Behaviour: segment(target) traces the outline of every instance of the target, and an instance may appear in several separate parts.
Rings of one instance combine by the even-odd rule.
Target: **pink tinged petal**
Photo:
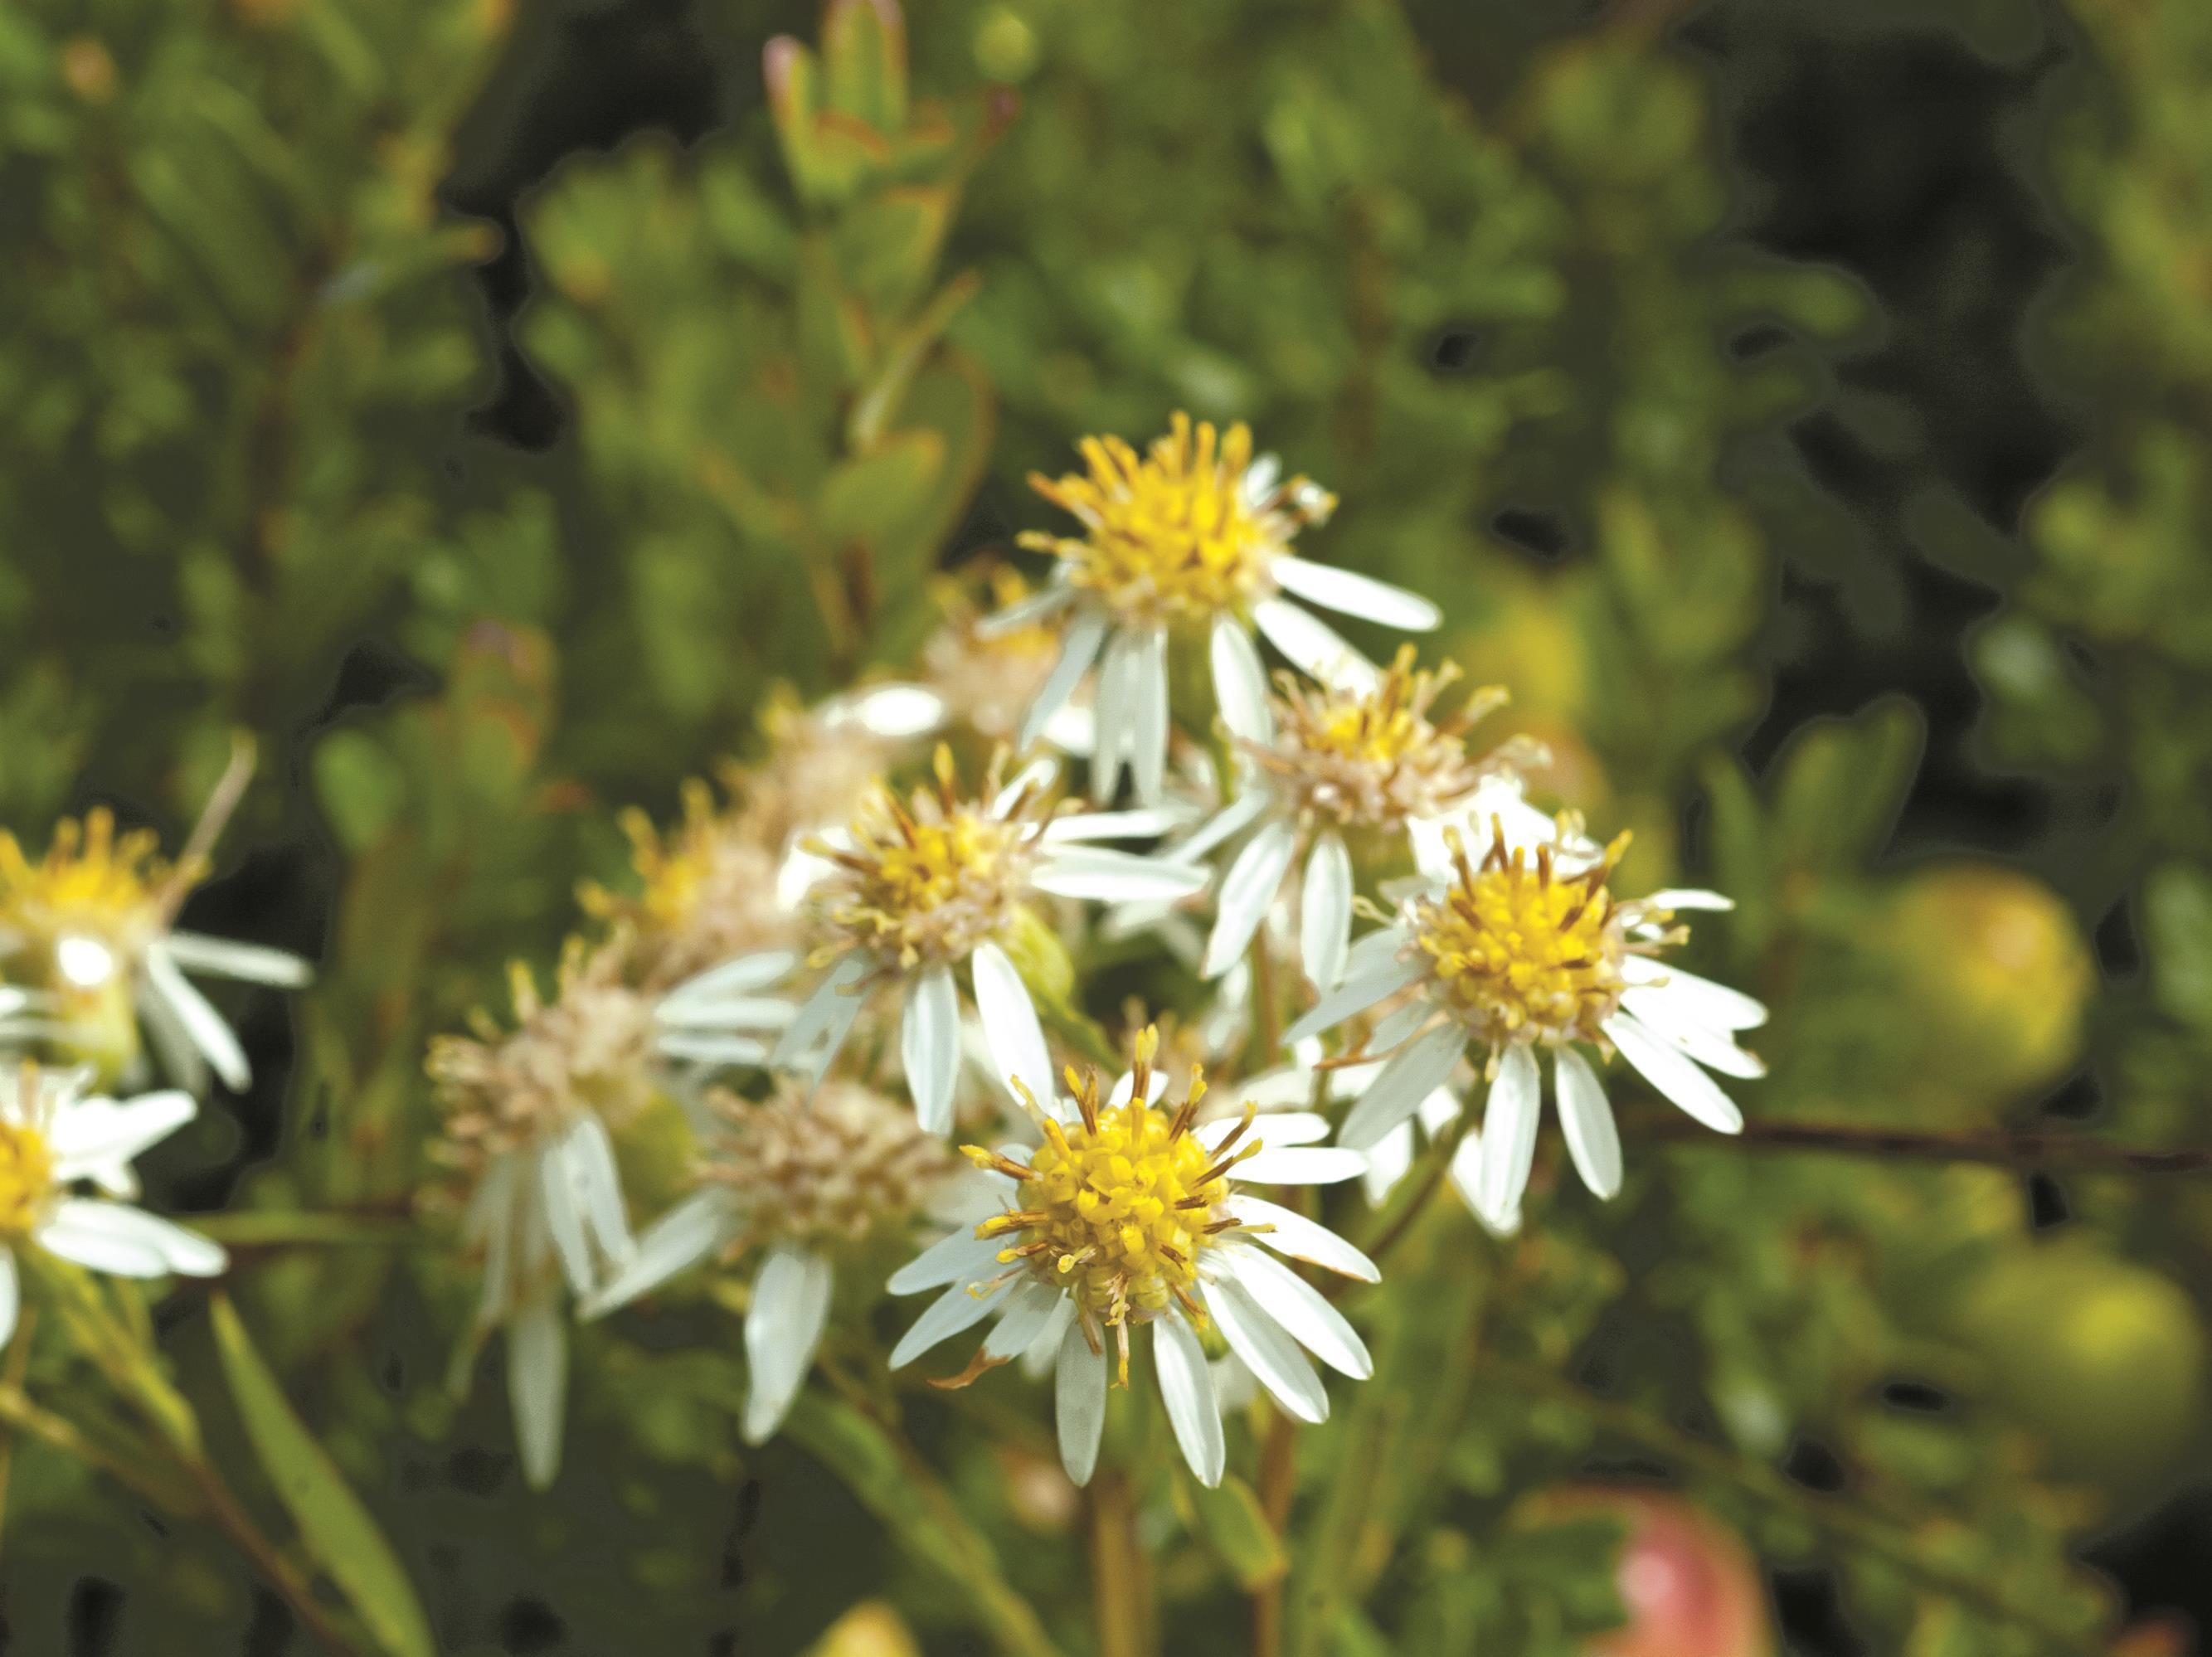
[[[1241,849],[1224,880],[1216,916],[1201,971],[1206,978],[1218,977],[1243,954],[1266,919],[1297,848],[1297,831],[1291,824],[1277,822],[1265,826]]]
[[[1255,1241],[1285,1255],[1362,1282],[1379,1282],[1379,1268],[1357,1247],[1319,1223],[1279,1205],[1242,1193],[1232,1194],[1225,1205],[1230,1215],[1255,1226],[1267,1226],[1273,1229],[1252,1234]]]
[[[1261,600],[1254,608],[1254,620],[1270,643],[1309,676],[1323,683],[1348,691],[1363,693],[1371,690],[1380,677],[1376,669],[1334,630],[1304,610],[1278,597]]]
[[[744,1319],[744,1338],[750,1379],[741,1425],[747,1443],[763,1443],[781,1425],[804,1381],[826,1324],[834,1283],[830,1264],[819,1254],[786,1245],[772,1251],[755,1279],[750,1305]]]
[[[1108,617],[1101,611],[1089,611],[1074,617],[1064,633],[1060,656],[1039,692],[1021,727],[1017,745],[1023,751],[1033,746],[1051,719],[1066,704],[1082,678],[1097,656],[1109,628]]]
[[[1506,1047],[1488,1093],[1482,1126],[1483,1155],[1479,1190],[1480,1211],[1497,1225],[1518,1211],[1530,1174],[1541,1105],[1540,1075],[1528,1044],[1516,1042]]]
[[[190,983],[166,952],[157,948],[146,950],[143,959],[148,986],[173,1015],[185,1036],[232,1092],[244,1092],[251,1084],[251,1069],[234,1033],[207,999]]]
[[[1646,956],[1629,955],[1621,961],[1622,974],[1632,985],[1651,987],[1680,1005],[1686,1017],[1715,1029],[1730,1031],[1757,1027],[1765,1023],[1769,1013],[1764,1005],[1736,990]]]
[[[1260,1250],[1242,1247],[1224,1250],[1224,1266],[1280,1326],[1325,1363],[1352,1378],[1364,1380],[1372,1375],[1372,1359],[1361,1338],[1337,1309],[1294,1272]]]
[[[1654,1036],[1633,1015],[1618,1011],[1601,1026],[1623,1055],[1657,1091],[1703,1125],[1724,1134],[1740,1133],[1744,1124],[1741,1111],[1703,1070],[1674,1047]]]
[[[567,1359],[566,1329],[550,1295],[542,1295],[509,1320],[507,1334],[508,1384],[520,1458],[526,1483],[533,1489],[543,1490],[552,1484],[559,1467],[564,1410]]]
[[[1348,1114],[1338,1134],[1339,1144],[1354,1151],[1367,1151],[1394,1127],[1411,1118],[1430,1093],[1449,1079],[1464,1050],[1468,1034],[1462,1025],[1448,1020],[1402,1049],[1388,1063]]]
[[[981,1292],[971,1292],[969,1284],[956,1283],[924,1311],[894,1348],[888,1367],[896,1370],[989,1314],[1006,1289],[1003,1284]]]
[[[1095,1469],[1106,1409],[1109,1360],[1104,1350],[1092,1351],[1081,1323],[1073,1321],[1061,1337],[1056,1362],[1054,1411],[1062,1464],[1070,1481],[1079,1487],[1087,1484]]]
[[[1366,1159],[1360,1150],[1340,1147],[1277,1147],[1271,1144],[1236,1167],[1231,1177],[1237,1181],[1262,1185],[1309,1185],[1336,1183],[1360,1177],[1366,1170]]]
[[[1333,831],[1322,836],[1310,853],[1304,869],[1299,938],[1303,965],[1310,980],[1321,992],[1333,988],[1342,975],[1349,950],[1353,894],[1353,876],[1348,852],[1340,836]]]
[[[1360,970],[1358,946],[1355,946],[1352,962],[1342,983],[1320,998],[1315,1006],[1293,1023],[1284,1037],[1286,1046],[1317,1035],[1411,986],[1422,977],[1426,968],[1419,960],[1391,961],[1365,971]]]
[[[1328,1419],[1329,1401],[1319,1375],[1296,1342],[1274,1322],[1236,1281],[1222,1278],[1206,1287],[1206,1308],[1231,1350],[1272,1397],[1292,1417],[1316,1425]]]
[[[1434,630],[1442,622],[1442,611],[1431,601],[1404,588],[1343,568],[1316,563],[1291,555],[1283,555],[1273,561],[1269,570],[1285,589],[1313,604],[1337,612],[1361,617],[1381,625],[1413,632]]]
[[[586,1320],[597,1319],[649,1293],[718,1251],[737,1234],[740,1224],[726,1197],[718,1190],[695,1193],[662,1216],[637,1237],[635,1250],[628,1263],[580,1305],[578,1314]]]
[[[1765,1064],[1755,1055],[1738,1047],[1731,1038],[1686,1017],[1683,1002],[1668,998],[1662,991],[1632,987],[1623,993],[1621,1005],[1653,1034],[1698,1063],[1720,1073],[1743,1079],[1756,1079],[1767,1074]]]
[[[968,1284],[994,1275],[998,1268],[996,1256],[1007,1245],[1002,1238],[977,1238],[970,1229],[962,1229],[938,1241],[893,1274],[885,1284],[889,1293],[902,1296],[951,1284]],[[988,1211],[999,1212],[1001,1204],[994,1200]]]
[[[1554,1055],[1554,1076],[1557,1108],[1570,1155],[1585,1186],[1600,1199],[1608,1199],[1617,1195],[1622,1182],[1622,1155],[1616,1122],[1602,1083],[1577,1050],[1563,1046]]]
[[[1212,682],[1223,724],[1232,736],[1259,745],[1270,744],[1274,739],[1274,720],[1268,704],[1267,679],[1260,656],[1243,625],[1227,615],[1217,617],[1212,626],[1210,650]]]
[[[56,1159],[55,1177],[62,1182],[96,1176],[95,1169],[127,1162],[193,1119],[198,1107],[191,1095],[180,1090],[163,1090],[121,1102],[104,1098],[82,1099],[58,1112],[47,1138]]]
[[[941,1135],[951,1131],[960,1056],[959,1008],[956,982],[950,969],[941,966],[924,971],[909,992],[902,1023],[902,1061],[918,1120],[925,1132]]]
[[[1225,1467],[1225,1437],[1210,1371],[1200,1342],[1178,1308],[1152,1321],[1154,1365],[1163,1399],[1176,1440],[1194,1476],[1208,1489],[1218,1484]]]
[[[1048,1047],[1031,997],[1012,963],[999,945],[988,940],[976,948],[970,963],[975,1002],[995,1080],[1012,1095],[1011,1078],[1018,1079],[1040,1102],[1053,1097],[1054,1083]]]

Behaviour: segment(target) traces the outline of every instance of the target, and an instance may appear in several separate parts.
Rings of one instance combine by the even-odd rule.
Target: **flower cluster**
[[[1414,1122],[1446,1138],[1453,1181],[1494,1233],[1522,1224],[1547,1059],[1569,1160],[1600,1198],[1622,1187],[1622,1148],[1601,1075],[1616,1057],[1703,1123],[1728,1132],[1741,1120],[1712,1077],[1760,1073],[1736,1037],[1764,1016],[1754,1001],[1665,963],[1691,911],[1727,907],[1714,893],[1616,891],[1625,835],[1605,845],[1528,799],[1532,744],[1474,745],[1473,732],[1506,698],[1401,646],[1379,668],[1304,604],[1409,631],[1438,623],[1426,599],[1291,551],[1335,501],[1254,451],[1250,433],[1178,418],[1146,452],[1111,437],[1083,444],[1084,473],[1035,483],[1075,526],[1020,539],[1053,561],[1040,586],[997,574],[991,615],[956,588],[916,679],[772,708],[763,760],[689,789],[675,830],[629,818],[637,890],[586,889],[599,941],[574,944],[550,1001],[520,975],[514,1024],[440,1042],[431,1058],[486,1275],[479,1331],[503,1324],[527,1470],[550,1478],[557,1448],[563,1295],[590,1319],[681,1296],[687,1272],[719,1274],[718,1302],[743,1308],[749,1441],[776,1431],[842,1315],[865,1352],[874,1294],[937,1293],[889,1354],[898,1370],[978,1324],[987,1330],[954,1387],[1011,1361],[1054,1378],[1062,1464],[1079,1484],[1098,1464],[1110,1393],[1146,1353],[1175,1439],[1201,1483],[1223,1478],[1230,1447],[1223,1404],[1255,1383],[1293,1418],[1318,1423],[1330,1406],[1319,1365],[1357,1380],[1372,1367],[1354,1324],[1293,1262],[1372,1284],[1378,1263],[1316,1216],[1318,1188],[1385,1190],[1412,1161]],[[1156,1026],[1133,1010],[1119,1048],[1087,1009],[1083,966],[1109,947],[1125,962],[1149,946],[1184,956],[1206,998],[1176,1021],[1200,1056],[1176,1097]],[[632,1233],[631,1124],[681,1120],[690,1155],[650,1225]],[[871,1261],[936,1234],[885,1282]]]

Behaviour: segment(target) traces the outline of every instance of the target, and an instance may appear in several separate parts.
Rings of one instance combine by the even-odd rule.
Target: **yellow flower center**
[[[29,971],[48,987],[64,994],[97,992],[133,964],[148,938],[160,932],[166,911],[198,877],[198,868],[172,867],[155,857],[156,836],[144,829],[116,835],[112,814],[101,807],[88,812],[82,825],[71,818],[60,821],[44,859],[32,864],[13,835],[0,831],[0,933],[13,934],[14,950],[34,951],[39,958]]]
[[[52,1189],[55,1159],[44,1135],[30,1126],[0,1120],[0,1237],[26,1236],[41,1216]]]
[[[1459,677],[1450,663],[1434,671],[1415,671],[1412,646],[1405,646],[1389,670],[1368,689],[1305,686],[1284,675],[1275,704],[1281,733],[1273,746],[1253,749],[1261,763],[1280,779],[1301,809],[1346,826],[1398,828],[1410,817],[1437,816],[1475,789],[1485,772],[1468,755],[1462,733],[1506,700],[1502,689],[1480,689],[1449,719],[1432,723],[1427,713],[1439,694]]]
[[[1132,621],[1177,622],[1200,621],[1243,606],[1269,590],[1268,567],[1300,526],[1325,519],[1334,501],[1297,478],[1257,501],[1248,497],[1244,477],[1252,463],[1252,434],[1241,422],[1223,433],[1178,413],[1168,436],[1155,440],[1145,456],[1118,437],[1086,438],[1079,446],[1089,472],[1051,480],[1033,475],[1031,487],[1081,521],[1086,533],[1080,538],[1025,533],[1020,543],[1066,559],[1072,580]]]
[[[1501,832],[1478,868],[1455,836],[1451,841],[1458,877],[1440,897],[1414,905],[1412,920],[1415,938],[1444,1000],[1477,1036],[1494,1044],[1516,1039],[1592,1040],[1617,1005],[1625,983],[1620,968],[1626,944],[1619,910],[1605,882],[1628,837],[1620,837],[1595,867],[1570,879],[1559,877],[1547,847],[1538,847],[1533,869],[1521,849],[1508,856]]]
[[[936,791],[918,791],[908,803],[885,789],[851,826],[854,846],[848,851],[816,841],[809,848],[836,865],[841,874],[821,904],[827,919],[842,936],[823,951],[830,957],[851,949],[867,949],[901,970],[926,961],[956,961],[1013,922],[1027,883],[1043,819],[1024,812],[1027,797],[1003,813],[992,811],[958,795],[949,749],[940,745],[935,759]]]
[[[1261,1147],[1255,1139],[1239,1146],[1254,1116],[1210,1150],[1190,1129],[1206,1085],[1195,1065],[1187,1098],[1172,1114],[1146,1102],[1158,1034],[1149,1029],[1139,1039],[1130,1102],[1119,1108],[1102,1108],[1096,1076],[1067,1075],[1082,1120],[1069,1127],[1042,1118],[1045,1141],[1024,1167],[977,1146],[963,1148],[972,1162],[1018,1177],[1021,1209],[994,1217],[979,1226],[977,1235],[1019,1237],[998,1256],[1002,1264],[1022,1264],[1046,1283],[1073,1296],[1090,1327],[1146,1321],[1177,1300],[1201,1326],[1205,1313],[1192,1293],[1202,1251],[1239,1223],[1214,1212],[1230,1196],[1229,1172]]]

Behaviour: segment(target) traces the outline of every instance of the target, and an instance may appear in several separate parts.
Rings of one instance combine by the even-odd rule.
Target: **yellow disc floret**
[[[70,818],[59,822],[44,859],[31,863],[11,833],[0,832],[0,931],[10,955],[35,954],[34,975],[52,978],[52,989],[96,990],[131,966],[145,944],[161,931],[176,904],[204,870],[198,858],[173,867],[155,856],[156,836],[143,828],[117,835],[112,812],[97,807],[80,823]]]
[[[1439,896],[1413,905],[1410,923],[1441,998],[1480,1038],[1495,1045],[1513,1040],[1598,1041],[1600,1027],[1616,1008],[1625,984],[1620,964],[1628,950],[1622,907],[1616,904],[1605,882],[1628,841],[1625,834],[1589,869],[1566,877],[1555,868],[1550,847],[1538,846],[1532,865],[1524,850],[1507,851],[1502,829],[1479,866],[1473,862],[1455,834],[1449,838],[1456,878]]]
[[[1032,475],[1032,488],[1081,521],[1085,533],[1080,538],[1030,533],[1021,543],[1061,557],[1071,580],[1130,621],[1176,623],[1201,621],[1243,606],[1273,590],[1268,567],[1301,526],[1326,519],[1334,500],[1301,477],[1259,494],[1247,487],[1253,460],[1251,433],[1241,422],[1223,432],[1178,412],[1170,431],[1142,455],[1119,437],[1085,438],[1079,446],[1089,472],[1052,480]]]
[[[921,963],[956,962],[1013,923],[1027,884],[1045,817],[1029,810],[1032,790],[1003,810],[963,798],[958,792],[950,750],[940,745],[935,758],[935,791],[919,790],[906,802],[884,788],[853,823],[849,849],[816,841],[808,848],[838,867],[817,907],[836,936],[820,954],[827,959],[857,949],[874,954],[885,968],[904,972]],[[998,792],[995,774],[988,792]]]
[[[42,1216],[53,1188],[54,1157],[43,1133],[28,1124],[0,1120],[0,1239],[27,1235]]]

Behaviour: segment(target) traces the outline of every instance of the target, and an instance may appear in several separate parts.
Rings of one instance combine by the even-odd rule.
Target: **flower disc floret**
[[[46,956],[58,989],[94,990],[117,975],[166,925],[167,916],[205,868],[198,857],[172,866],[156,856],[157,836],[144,828],[117,835],[112,813],[97,807],[80,823],[72,818],[60,821],[43,859],[33,864],[11,833],[0,832],[0,931],[13,949],[34,948]]]
[[[1548,847],[1538,846],[1532,862],[1523,847],[1508,853],[1502,827],[1478,866],[1455,834],[1449,841],[1456,877],[1439,895],[1413,905],[1410,926],[1441,1000],[1481,1040],[1495,1046],[1516,1041],[1597,1041],[1626,986],[1621,963],[1627,951],[1623,914],[1605,883],[1627,841],[1626,834],[1607,847],[1604,859],[1571,877],[1560,874]]]
[[[756,1103],[721,1091],[708,1096],[722,1126],[709,1146],[702,1182],[727,1191],[743,1220],[733,1247],[789,1244],[821,1247],[860,1244],[872,1236],[904,1227],[957,1163],[943,1141],[920,1128],[909,1109],[859,1083],[831,1079],[812,1091],[788,1083],[772,1099]]]
[[[1021,543],[1061,557],[1070,582],[1091,592],[1124,619],[1170,624],[1200,621],[1242,608],[1274,591],[1268,567],[1301,527],[1326,519],[1334,500],[1302,477],[1257,492],[1250,430],[1240,422],[1222,432],[1178,412],[1168,435],[1154,440],[1145,455],[1117,436],[1085,438],[1079,447],[1089,472],[1052,480],[1033,474],[1032,488],[1081,521],[1085,532],[1079,539],[1031,532]]]
[[[29,1235],[45,1213],[55,1186],[56,1159],[45,1133],[32,1122],[0,1120],[0,1240]]]

